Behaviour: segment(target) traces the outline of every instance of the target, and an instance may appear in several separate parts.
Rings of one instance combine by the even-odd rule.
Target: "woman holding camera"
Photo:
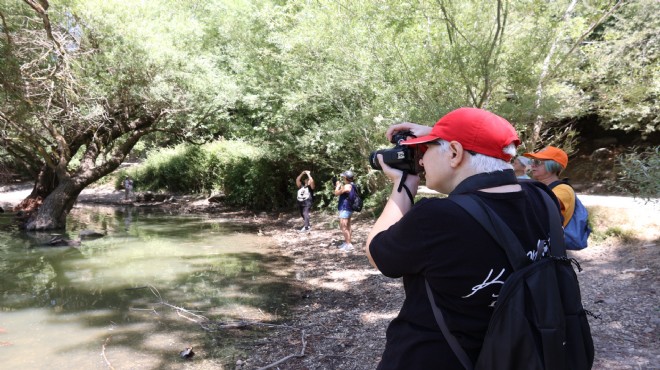
[[[334,194],[339,196],[339,200],[338,204],[340,227],[345,241],[339,248],[340,250],[348,252],[354,249],[354,248],[351,242],[351,216],[353,211],[349,201],[349,196],[353,187],[354,175],[352,171],[348,170],[341,174],[341,181],[336,181],[335,186]]]
[[[297,200],[301,216],[303,219],[304,224],[300,232],[307,232],[311,229],[310,220],[310,210],[313,204],[313,192],[315,188],[315,183],[310,170],[305,170],[300,173],[295,180],[298,189],[297,194]],[[306,175],[306,178],[302,178]]]

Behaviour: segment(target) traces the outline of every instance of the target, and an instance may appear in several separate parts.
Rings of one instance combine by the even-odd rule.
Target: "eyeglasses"
[[[543,160],[533,159],[531,162],[532,165],[535,166],[541,166],[544,162]]]
[[[428,146],[433,145],[442,145],[440,141],[430,141],[420,145],[422,153],[425,153],[427,149],[428,151]],[[473,155],[473,156],[477,154],[475,151],[470,150],[466,150],[469,154]]]
[[[437,141],[431,141],[419,145],[419,149],[422,154],[424,154],[429,148],[429,146],[435,145],[439,145],[441,144]]]

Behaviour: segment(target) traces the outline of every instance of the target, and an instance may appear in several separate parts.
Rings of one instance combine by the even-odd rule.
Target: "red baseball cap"
[[[553,160],[561,165],[565,169],[568,163],[568,157],[566,153],[562,150],[556,147],[552,146],[548,146],[536,153],[524,153],[524,156],[530,158],[542,160]]]
[[[520,140],[513,126],[505,119],[495,114],[482,109],[465,107],[451,111],[437,121],[429,135],[402,141],[402,145],[412,145],[421,144],[440,139],[447,141],[458,141],[464,149],[506,161],[510,161],[513,156],[503,152],[503,148],[513,143],[516,147],[520,144]]]

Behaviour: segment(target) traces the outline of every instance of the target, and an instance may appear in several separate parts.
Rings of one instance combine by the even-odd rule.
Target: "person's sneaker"
[[[310,229],[310,227],[304,227],[300,229],[299,232],[308,232]]]
[[[345,248],[346,244],[345,242],[343,243],[339,246],[338,245],[338,249],[343,250]]]
[[[349,244],[344,243],[339,249],[345,252],[348,252],[354,250],[354,248],[352,244],[348,243]]]

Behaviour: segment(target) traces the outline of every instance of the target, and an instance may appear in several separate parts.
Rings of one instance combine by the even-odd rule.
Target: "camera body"
[[[410,147],[410,146],[401,145],[400,142],[405,140],[410,137],[416,137],[409,131],[400,131],[393,135],[391,142],[395,145],[394,148],[380,150],[372,152],[369,157],[369,162],[371,167],[376,170],[383,170],[378,160],[377,155],[380,154],[383,156],[383,162],[389,166],[411,174],[416,174],[422,171],[419,161],[422,155],[422,153],[417,146]]]

